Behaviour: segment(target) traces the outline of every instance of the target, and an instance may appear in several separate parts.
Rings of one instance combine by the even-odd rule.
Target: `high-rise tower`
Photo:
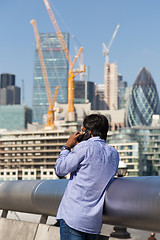
[[[156,114],[160,114],[160,109],[159,98],[156,86],[152,77],[148,70],[144,67],[143,67],[138,74],[138,75],[132,89],[132,95],[131,95],[128,109],[127,120],[127,125],[131,127],[132,126],[138,126],[143,125],[147,126],[151,125],[152,119],[152,115]]]
[[[40,38],[41,46],[46,69],[52,96],[53,96],[57,86],[59,86],[59,89],[56,101],[60,103],[67,103],[68,99],[68,62],[65,55],[58,38],[56,33],[39,33]],[[45,86],[42,73],[38,52],[36,47],[35,56],[34,74],[33,89],[33,97],[32,101],[33,109],[33,121],[42,124],[43,122],[43,114],[47,114],[48,108],[48,104]],[[62,33],[67,46],[69,48],[69,33]]]
[[[0,105],[9,105],[20,104],[21,89],[19,87],[15,86],[15,76],[14,74],[2,73],[0,77],[1,77],[0,90]]]
[[[118,81],[117,68],[117,64],[115,63],[110,63],[109,60],[109,54],[110,48],[116,35],[120,25],[118,24],[113,34],[109,44],[107,48],[104,42],[103,45],[103,55],[105,56],[104,73],[104,100],[106,104],[106,108],[110,110],[117,110],[118,108]]]
[[[118,79],[117,68],[117,64],[115,63],[109,63],[105,62],[104,69],[104,99],[107,105],[107,108],[110,110],[117,110],[118,108],[118,95],[117,97],[118,91]]]
[[[125,81],[123,81],[123,79],[122,75],[118,74],[118,109],[121,109],[126,107],[126,94],[127,82]]]

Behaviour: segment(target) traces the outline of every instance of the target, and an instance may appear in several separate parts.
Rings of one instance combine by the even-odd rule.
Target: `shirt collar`
[[[97,136],[89,138],[90,141],[96,141],[97,140],[103,141],[107,142],[105,140],[100,138],[100,136]]]

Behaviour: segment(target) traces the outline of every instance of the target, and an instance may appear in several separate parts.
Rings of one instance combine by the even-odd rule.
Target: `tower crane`
[[[58,37],[63,50],[65,54],[69,64],[68,83],[68,121],[73,121],[75,120],[74,111],[74,77],[81,73],[85,72],[85,68],[84,64],[81,68],[82,69],[73,69],[74,66],[77,60],[83,49],[82,46],[79,50],[73,61],[74,62],[72,62],[70,54],[65,41],[61,32],[58,25],[52,10],[48,1],[49,0],[43,0],[49,15]]]
[[[54,127],[54,115],[55,109],[53,109],[55,104],[56,99],[59,87],[60,86],[57,86],[54,94],[53,98],[51,97],[51,93],[50,89],[49,84],[47,73],[44,61],[42,50],[40,42],[40,40],[37,27],[36,22],[35,20],[31,20],[31,23],[33,27],[36,41],[38,51],[41,67],[42,72],[45,85],[47,95],[48,105],[49,105],[48,109],[47,118],[47,122],[44,128],[44,130],[52,130]]]
[[[120,24],[118,24],[114,32],[112,37],[108,46],[108,49],[103,41],[103,44],[102,42],[103,48],[103,54],[106,58],[105,62],[109,63],[109,51],[115,37],[120,26]]]
[[[80,70],[83,66],[83,52],[81,52],[78,64],[80,68]],[[84,72],[80,74],[80,80],[82,81],[83,80],[85,75]],[[75,53],[79,52],[78,51],[76,44],[75,47],[74,45]]]

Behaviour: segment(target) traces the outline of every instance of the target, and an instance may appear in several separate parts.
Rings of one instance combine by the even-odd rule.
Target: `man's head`
[[[156,235],[154,234],[156,233],[152,232],[151,231],[150,236],[154,236],[153,237]]]
[[[92,135],[95,136],[100,136],[100,138],[106,140],[107,136],[108,128],[108,122],[107,118],[103,115],[99,114],[93,114],[86,116],[83,122],[83,126],[87,129],[85,130],[90,130]]]

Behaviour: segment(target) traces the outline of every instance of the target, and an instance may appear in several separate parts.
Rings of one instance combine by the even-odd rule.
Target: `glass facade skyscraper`
[[[0,105],[9,105],[20,104],[21,89],[19,87],[15,86],[15,76],[14,74],[2,73],[0,77],[1,77],[0,88]]]
[[[76,80],[74,83],[74,103],[87,103],[89,101],[91,104],[91,109],[95,109],[95,84],[94,82],[88,81]]]
[[[152,115],[155,114],[160,114],[160,111],[159,98],[156,86],[152,77],[148,70],[146,68],[142,68],[139,73],[133,86],[128,109],[127,120],[127,124],[129,127],[136,126],[147,126],[151,125],[152,119]]]
[[[27,124],[30,123],[31,125],[32,121],[32,109],[26,106],[18,104],[14,105],[0,105],[0,127],[1,129],[14,130],[22,130],[27,129]]]
[[[46,69],[49,83],[52,97],[53,97],[57,85],[59,88],[56,101],[60,103],[67,103],[68,99],[68,62],[66,58],[65,54],[62,48],[56,33],[39,33],[40,38],[41,46]],[[32,105],[33,109],[33,121],[42,124],[43,122],[43,114],[47,114],[48,108],[48,104],[45,86],[42,73],[38,52],[36,47],[35,56],[34,72],[33,91]],[[69,50],[69,33],[62,33],[65,41]]]

